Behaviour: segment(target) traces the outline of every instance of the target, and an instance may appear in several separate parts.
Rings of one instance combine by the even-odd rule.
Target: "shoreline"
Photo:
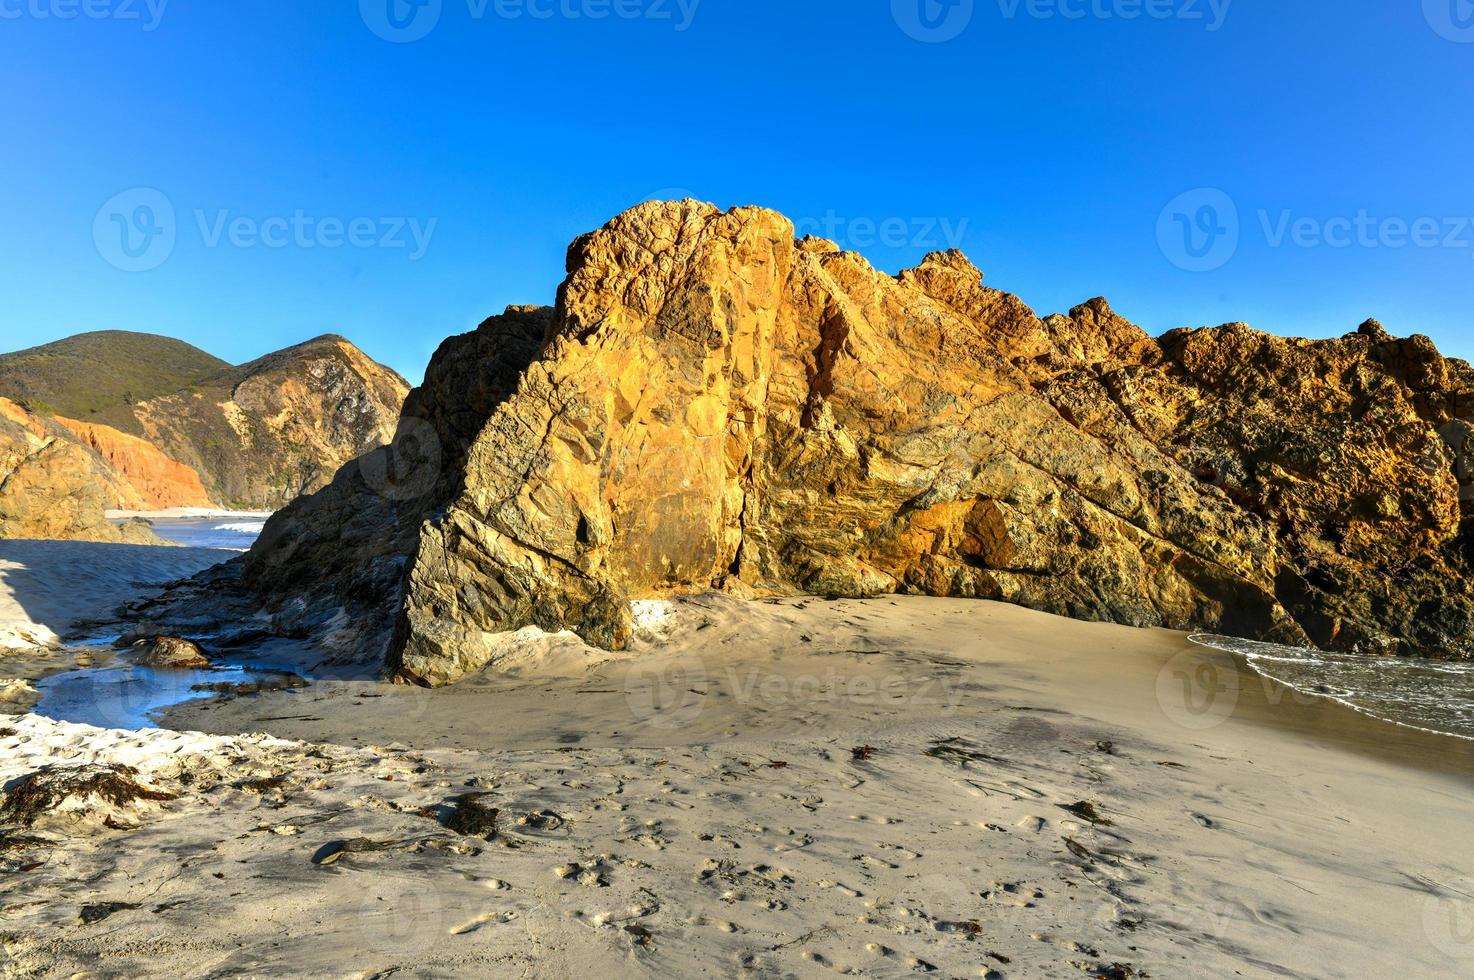
[[[231,518],[254,519],[269,519],[276,511],[243,511],[215,508],[176,507],[151,511],[105,510],[105,517],[109,520],[131,519],[135,518],[180,520],[187,519],[227,519]]]
[[[50,763],[126,763],[173,800],[113,815],[115,827],[63,824],[34,828],[46,841],[0,854],[0,948],[19,972],[37,975],[234,972],[351,976],[609,970],[637,977],[726,973],[1037,976],[1452,976],[1474,963],[1474,943],[1457,925],[1474,907],[1474,849],[1467,844],[1467,817],[1474,805],[1474,745],[1369,718],[1319,696],[1299,695],[1183,634],[1067,620],[996,602],[918,598],[747,601],[709,594],[668,604],[624,654],[593,650],[569,635],[510,635],[491,670],[434,692],[364,680],[322,680],[303,690],[188,703],[166,711],[163,722],[190,732],[93,730],[29,715],[0,725],[0,774],[6,781]],[[451,830],[467,793],[500,812],[488,837]],[[276,660],[315,655],[277,640]]]
[[[1224,724],[1313,739],[1325,750],[1354,753],[1389,763],[1474,781],[1474,740],[1388,720],[1326,694],[1302,691],[1257,670],[1243,655],[1202,645],[1185,632],[1076,621],[1004,603],[912,597],[885,597],[871,600],[832,600],[837,607],[927,602],[985,609],[998,619],[1029,621],[1036,630],[1080,635],[1125,631],[1112,641],[1112,649],[1144,662],[1111,661],[1111,672],[1129,669],[1131,681],[1111,687],[1112,677],[1094,674],[1103,664],[1068,653],[1025,660],[1016,656],[988,662],[989,667],[1033,673],[1048,663],[1054,671],[1039,681],[1078,683],[1075,679],[1085,673],[1111,693],[1090,707],[1098,722],[1113,723],[1104,715],[1149,687],[1156,701],[1135,706],[1162,715],[1143,730],[1162,738],[1178,727],[1187,732],[1210,731]],[[549,693],[615,698],[627,696],[619,686],[646,668],[675,677],[697,665],[704,677],[710,660],[686,648],[669,651],[663,638],[646,637],[629,651],[617,654],[588,647],[570,634],[545,634],[529,629],[519,641],[544,659],[526,679],[492,670],[447,688],[431,689],[391,685],[375,679],[336,680],[330,676],[315,680],[305,696],[329,702],[371,694],[376,705],[390,706],[396,701],[425,702],[403,721],[401,711],[333,712],[334,730],[366,737],[370,730],[420,750],[442,747],[450,732],[422,725],[420,716],[446,710],[451,723],[482,708],[465,709],[463,702],[494,705],[502,693],[515,700],[533,683]],[[167,708],[160,717],[169,728],[192,728],[223,735],[254,731],[258,721],[289,722],[301,720],[280,716],[281,701],[301,702],[303,693],[264,695],[264,704],[242,701],[228,707],[213,698]],[[751,608],[826,605],[830,600],[799,598],[753,603],[714,594],[685,601],[690,605],[737,603]],[[569,733],[546,732],[542,740],[521,738],[468,748],[530,748]],[[1147,682],[1154,677],[1157,686],[1179,684],[1184,674],[1193,678],[1191,689],[1166,695]],[[606,747],[636,745],[639,741],[623,731],[620,737],[581,743]],[[752,696],[752,684],[739,679],[728,684],[731,694]],[[288,724],[289,738],[307,738],[310,729]],[[277,640],[277,658],[294,645]],[[659,743],[669,739],[669,729],[657,727]],[[1205,666],[1214,672],[1206,679],[1197,674]],[[1035,707],[1047,710],[1047,692]],[[719,738],[717,731],[703,731],[704,737]],[[1139,725],[1144,717],[1139,709],[1134,716]],[[1208,688],[1221,683],[1218,694]]]

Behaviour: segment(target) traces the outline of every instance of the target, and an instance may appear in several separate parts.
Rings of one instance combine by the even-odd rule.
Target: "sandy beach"
[[[0,778],[7,784],[48,764],[120,763],[170,797],[9,830],[0,862],[0,929],[7,976],[547,976],[599,969],[640,976],[1153,976],[1452,977],[1474,965],[1474,848],[1466,826],[1474,794],[1474,744],[1399,728],[1265,682],[1177,633],[1073,622],[1001,604],[920,598],[751,602],[715,595],[646,607],[639,641],[619,656],[592,650],[570,636],[515,635],[488,671],[455,688],[433,692],[358,679],[173,708],[162,731],[104,731],[21,714],[0,724]],[[5,612],[63,633],[81,605],[120,597],[122,582],[52,608],[16,597],[19,574],[7,566]],[[128,577],[155,583],[182,569],[180,549],[139,550]],[[52,575],[84,546],[57,547]]]

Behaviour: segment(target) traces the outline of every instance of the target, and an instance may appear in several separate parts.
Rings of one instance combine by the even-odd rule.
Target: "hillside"
[[[303,493],[320,489],[344,463],[390,440],[409,384],[338,335],[325,335],[237,367],[181,341],[146,334],[106,331],[85,334],[0,357],[0,395],[30,409],[49,426],[48,438],[74,443],[91,459],[90,468],[106,507],[131,509],[216,505],[245,509],[276,509]]]
[[[205,379],[233,370],[230,364],[184,342],[157,335],[111,330],[81,334],[48,344],[0,356],[0,394],[40,413],[66,416],[87,423],[102,423],[137,437],[143,430],[129,407],[137,402],[183,390]]]
[[[251,509],[275,509],[325,486],[344,463],[391,440],[409,386],[396,372],[378,364],[341,336],[325,335],[256,360],[189,389],[143,401],[133,411],[148,440],[201,475],[212,500],[223,505]]]

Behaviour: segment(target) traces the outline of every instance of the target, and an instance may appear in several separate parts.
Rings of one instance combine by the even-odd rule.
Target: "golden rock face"
[[[74,440],[70,432],[58,423],[33,414],[10,400],[0,397],[0,539],[62,539],[118,543],[158,543],[145,525],[132,523],[116,526],[105,518],[106,509],[116,505],[118,494],[132,492],[111,467]]]
[[[1468,650],[1471,601],[1465,582],[1457,467],[1474,375],[1418,338],[1394,340],[1372,323],[1339,341],[1290,341],[1236,325],[1150,337],[1098,300],[1041,320],[1015,297],[981,285],[981,273],[954,250],[892,278],[828,242],[795,239],[792,223],[773,211],[684,202],[643,204],[574,243],[555,311],[514,310],[443,347],[400,425],[435,432],[434,475],[416,496],[376,504],[371,481],[351,466],[327,492],[280,517],[248,564],[247,579],[270,594],[290,555],[318,554],[322,577],[296,587],[345,593],[344,581],[365,581],[364,561],[328,550],[337,514],[378,514],[402,536],[380,535],[364,554],[396,556],[403,570],[382,592],[397,622],[389,668],[412,683],[446,684],[483,663],[487,635],[531,624],[576,630],[594,643],[619,648],[630,636],[629,600],[727,588],[747,594],[873,595],[894,592],[998,598],[1069,616],[1386,650]]]

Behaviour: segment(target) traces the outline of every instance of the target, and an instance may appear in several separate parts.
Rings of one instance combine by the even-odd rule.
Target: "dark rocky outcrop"
[[[691,201],[642,205],[574,243],[555,311],[516,308],[443,346],[401,419],[395,444],[347,466],[327,489],[280,512],[243,565],[243,583],[286,630],[358,624],[357,638],[375,637],[393,675],[416,684],[446,684],[485,662],[490,635],[528,625],[574,629],[595,644],[619,648],[631,634],[629,600],[722,588],[745,594],[875,595],[896,592],[1001,599],[1064,615],[1392,653],[1470,654],[1474,594],[1467,583],[1471,476],[1460,463],[1474,433],[1474,371],[1440,355],[1425,338],[1394,339],[1373,322],[1336,341],[1289,340],[1235,325],[1149,336],[1095,299],[1063,315],[1038,318],[1017,298],[981,285],[981,274],[958,252],[938,254],[893,278],[824,240],[794,240],[792,223],[767,209],[720,210]]]

